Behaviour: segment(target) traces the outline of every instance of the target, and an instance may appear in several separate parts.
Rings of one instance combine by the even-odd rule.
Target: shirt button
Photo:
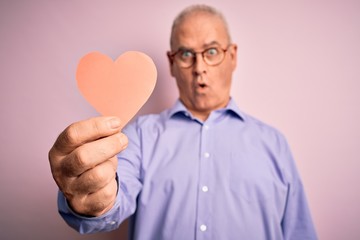
[[[200,226],[200,230],[203,232],[207,230],[207,226],[203,224]]]
[[[111,225],[115,225],[116,223],[116,221],[112,221],[108,223]]]
[[[204,155],[205,158],[209,158],[210,156],[211,155],[207,152],[205,152]]]
[[[203,186],[202,189],[203,192],[208,192],[208,190],[209,190],[207,186]]]
[[[208,125],[204,125],[204,129],[207,130],[209,129],[209,126]]]

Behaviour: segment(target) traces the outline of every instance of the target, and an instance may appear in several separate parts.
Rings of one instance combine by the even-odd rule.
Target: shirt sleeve
[[[316,233],[312,220],[306,197],[303,185],[302,183],[289,147],[285,139],[283,139],[281,154],[285,163],[285,173],[288,180],[288,190],[285,209],[281,225],[283,230],[284,240],[313,240],[318,239]]]
[[[69,206],[65,197],[60,190],[58,194],[58,211],[68,225],[77,231],[82,234],[111,231],[117,229],[121,223],[135,212],[136,208],[136,199],[142,187],[142,183],[140,181],[140,159],[141,155],[140,144],[135,124],[132,124],[125,128],[123,132],[127,135],[129,142],[127,149],[126,149],[118,155],[118,165],[117,172],[118,192],[114,206],[106,213],[98,217],[85,217],[74,212]]]

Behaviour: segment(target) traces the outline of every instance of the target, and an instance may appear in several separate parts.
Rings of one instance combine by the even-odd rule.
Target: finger
[[[118,159],[116,155],[109,159],[109,161],[110,161],[115,172],[117,171],[118,161]]]
[[[112,161],[108,160],[85,172],[79,176],[76,180],[72,182],[72,191],[78,194],[90,194],[96,192],[104,187],[115,178],[116,174],[116,169],[114,169],[114,166]]]
[[[78,213],[85,215],[92,216],[99,216],[104,213],[111,209],[115,201],[117,189],[117,183],[115,179],[114,179],[97,192],[87,195],[78,195],[71,199],[70,204],[73,210],[74,210]]]
[[[85,172],[78,177],[64,177],[60,179],[57,179],[54,177],[55,180],[60,189],[66,197],[67,199],[71,199],[75,195],[86,195],[96,191],[101,188],[105,186],[107,183],[113,179],[111,176],[117,177],[116,176],[118,161],[117,156],[115,156],[106,161],[105,160],[107,170],[101,170],[109,172],[102,175],[109,177],[108,181],[102,180],[107,182],[100,184],[99,183],[103,177],[99,176],[95,177],[90,177],[100,179],[99,181],[94,181],[92,184],[88,183],[92,180],[87,179],[87,174],[93,174],[97,175],[97,173],[91,173],[91,169]],[[102,168],[102,164],[99,165],[99,167]],[[94,186],[90,185],[94,184]]]
[[[97,139],[105,137],[113,134],[120,131],[121,123],[119,119],[115,117],[97,117],[86,120],[74,123],[67,127],[59,136],[55,142],[53,147],[53,151],[60,155],[65,155],[71,152],[76,148],[80,146],[85,143],[93,141]]]
[[[89,142],[81,146],[76,149],[63,159],[62,163],[61,172],[69,177],[73,177],[77,176],[111,158],[121,151],[127,147],[128,141],[127,137],[122,133],[118,133],[104,138],[102,138],[92,142]]]

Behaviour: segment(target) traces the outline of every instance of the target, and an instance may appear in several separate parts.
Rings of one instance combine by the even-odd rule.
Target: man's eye
[[[185,58],[184,59],[188,58],[192,58],[193,57],[193,53],[190,51],[182,51],[181,54],[181,58]]]
[[[211,56],[217,55],[219,52],[217,48],[211,48],[206,50],[206,55]]]

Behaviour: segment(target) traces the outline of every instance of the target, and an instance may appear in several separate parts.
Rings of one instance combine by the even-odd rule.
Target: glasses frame
[[[194,55],[192,59],[192,63],[188,66],[184,67],[179,64],[178,65],[182,68],[189,68],[193,66],[197,59],[197,55],[200,54],[201,54],[203,61],[209,66],[215,66],[219,65],[224,61],[226,53],[233,44],[229,44],[225,49],[220,47],[211,47],[207,48],[202,51],[194,51],[189,49],[187,50],[191,51]],[[212,48],[217,48],[223,51],[223,56],[221,60],[218,63],[214,64],[209,64],[204,56],[206,51],[207,51]],[[184,50],[184,48],[179,48],[178,50],[172,53],[169,53],[169,57],[170,57],[172,61],[176,62],[175,57],[180,51]]]

